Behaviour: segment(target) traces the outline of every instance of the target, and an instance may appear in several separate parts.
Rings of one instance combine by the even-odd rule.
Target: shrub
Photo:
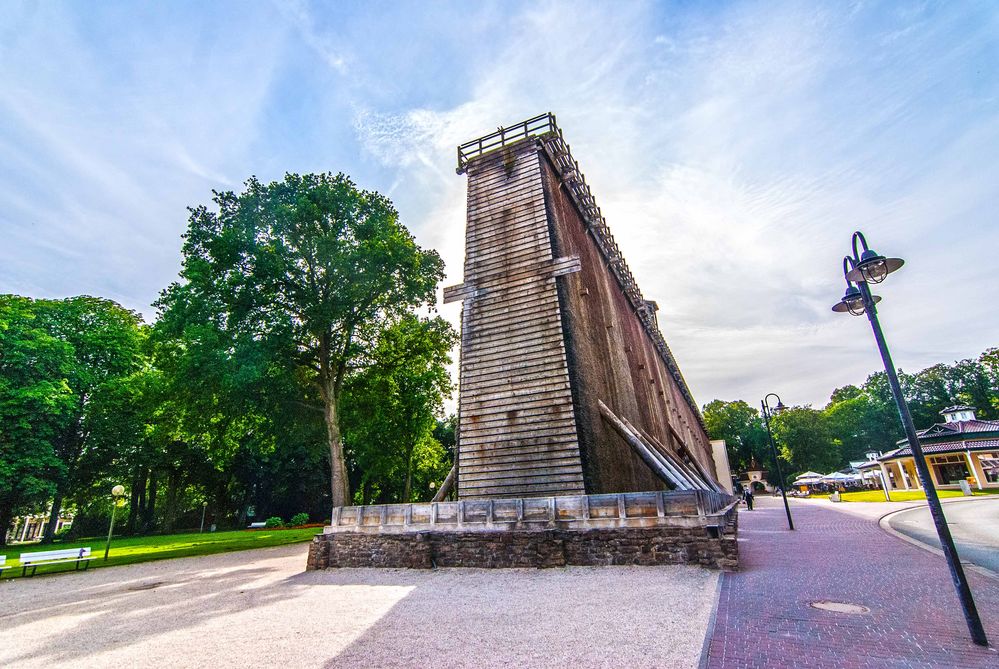
[[[265,528],[271,528],[282,527],[284,523],[281,517],[269,517],[265,522]]]
[[[54,534],[54,539],[58,541],[65,541],[71,539],[72,525],[61,529]]]
[[[290,519],[289,524],[291,526],[299,526],[307,524],[309,521],[309,514],[303,512],[295,515]]]

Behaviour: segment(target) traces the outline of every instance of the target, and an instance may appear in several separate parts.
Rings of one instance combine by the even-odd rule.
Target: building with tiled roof
[[[960,405],[947,408],[940,412],[946,421],[917,432],[918,437],[935,485],[943,489],[958,489],[962,481],[967,481],[972,487],[980,490],[988,488],[999,488],[999,421],[976,419],[974,407]],[[923,488],[917,476],[912,452],[907,441],[903,439],[898,442],[899,448],[876,459],[890,488],[899,490],[918,489]]]

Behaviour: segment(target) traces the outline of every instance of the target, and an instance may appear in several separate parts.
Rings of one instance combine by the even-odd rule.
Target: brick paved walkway
[[[723,576],[714,627],[701,666],[746,669],[807,666],[853,668],[999,668],[999,652],[972,644],[944,560],[885,533],[874,521],[811,502],[792,505],[796,531],[788,533],[781,500],[757,497],[756,511],[739,513],[741,572]],[[999,583],[972,571],[967,574],[991,644],[999,646]],[[870,613],[850,614],[822,611],[807,605],[820,599],[868,606]]]

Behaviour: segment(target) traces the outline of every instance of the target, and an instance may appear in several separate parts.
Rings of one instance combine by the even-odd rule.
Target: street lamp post
[[[761,402],[762,410],[777,474],[783,499],[789,530],[794,530],[793,522],[787,498],[785,481],[780,467],[778,454],[773,437],[770,422],[770,417],[773,412],[779,412],[785,408],[777,394],[769,392]],[[768,399],[772,396],[777,399],[777,405],[771,410],[768,403]]]
[[[115,485],[111,492],[113,501],[111,522],[107,539],[104,557],[104,561],[107,561],[115,522],[115,516],[117,507],[123,503],[123,498],[125,494],[125,488],[121,485]]]
[[[199,530],[199,533],[203,533],[204,524],[207,505],[207,501],[203,501],[202,507],[203,507],[201,522]]]
[[[853,255],[844,257],[843,270],[847,288],[842,300],[832,307],[834,312],[858,315],[866,314],[870,322],[899,414],[927,500],[931,514],[963,611],[972,639],[977,645],[988,646],[988,641],[948,526],[902,391],[877,315],[876,305],[882,298],[871,293],[869,284],[881,283],[888,275],[901,267],[905,261],[901,259],[881,256],[869,248],[863,234],[855,231],[852,240]],[[858,250],[858,241],[863,250]]]

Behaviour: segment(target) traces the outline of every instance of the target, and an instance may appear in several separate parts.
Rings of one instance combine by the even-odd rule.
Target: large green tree
[[[348,445],[353,453],[360,480],[362,504],[374,499],[381,501],[413,501],[426,493],[414,497],[414,473],[423,475],[426,485],[436,476],[443,477],[450,466],[445,449],[433,436],[445,400],[451,393],[451,381],[446,367],[450,362],[449,353],[458,338],[450,324],[440,318],[423,319],[407,314],[384,328],[369,356],[369,364],[347,381],[344,397],[344,420]]]
[[[787,408],[772,418],[771,424],[775,439],[782,458],[791,463],[791,473],[799,473],[809,470],[828,472],[843,466],[843,460],[837,444],[834,439],[827,420],[823,413],[808,406]]]
[[[72,420],[75,401],[67,380],[73,365],[73,350],[68,344],[52,336],[39,324],[32,300],[18,296],[0,295],[0,545],[4,544],[13,516],[44,502],[53,494],[64,474],[64,465],[56,455],[57,440]]]
[[[989,387],[989,415],[994,418],[999,416],[999,347],[994,347],[988,349],[981,354],[978,360],[988,381]]]
[[[753,458],[763,461],[769,461],[767,454],[767,435],[759,411],[742,400],[730,401],[714,400],[703,407],[702,413],[710,439],[721,439],[726,441],[734,471],[742,471],[749,467]]]
[[[874,388],[881,379],[877,379],[861,388],[852,385],[837,389],[833,392],[829,403],[823,410],[827,425],[838,447],[842,462],[861,460],[868,451],[887,452],[895,447],[895,442],[901,437],[901,429],[894,403],[888,398],[872,395],[866,388]]]
[[[182,281],[167,288],[158,304],[165,317],[184,319],[184,314],[198,314],[209,319],[226,342],[222,350],[253,349],[293,367],[297,375],[314,390],[315,402],[325,422],[330,463],[330,483],[333,505],[345,505],[351,500],[339,412],[344,383],[353,368],[376,345],[378,334],[386,322],[418,306],[432,304],[437,283],[443,278],[443,264],[436,252],[421,249],[406,230],[389,200],[378,193],[361,190],[344,174],[288,174],[283,181],[264,184],[251,177],[243,193],[215,192],[216,211],[203,206],[192,209],[183,250]],[[303,403],[313,402],[313,397],[304,396]]]
[[[32,300],[31,306],[39,326],[51,336],[69,346],[72,354],[66,377],[73,399],[72,416],[54,440],[55,454],[61,462],[49,519],[43,539],[50,542],[64,502],[73,490],[87,484],[79,478],[87,459],[104,445],[91,439],[87,421],[89,406],[94,396],[103,385],[130,374],[141,367],[144,335],[141,316],[110,300],[87,296],[80,296],[59,300]]]

